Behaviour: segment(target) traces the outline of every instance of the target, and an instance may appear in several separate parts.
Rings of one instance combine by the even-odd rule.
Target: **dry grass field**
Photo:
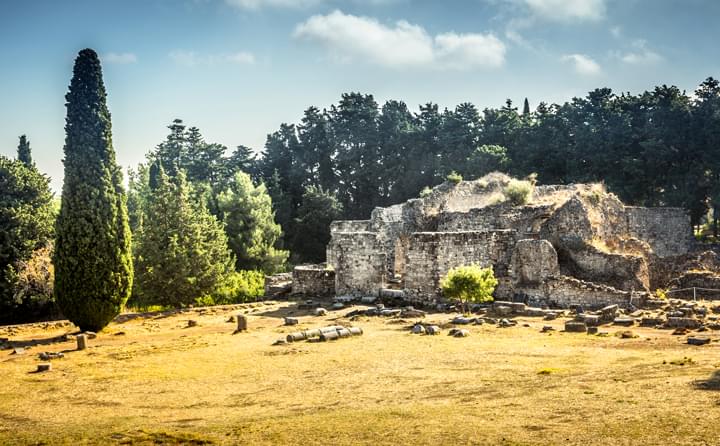
[[[226,320],[239,310],[217,307],[169,315],[161,314],[122,318],[92,340],[85,351],[74,351],[75,341],[53,342],[53,338],[72,332],[74,328],[36,325],[0,329],[0,336],[15,341],[43,341],[19,356],[0,350],[0,444],[175,444],[316,445],[397,444],[578,445],[720,445],[720,342],[700,347],[685,345],[685,336],[672,336],[669,331],[635,328],[635,339],[623,339],[612,334],[625,328],[607,327],[608,336],[539,331],[546,323],[561,329],[563,320],[520,319],[517,327],[471,326],[469,338],[411,335],[404,324],[381,318],[362,318],[352,323],[363,328],[365,335],[322,344],[305,342],[276,346],[271,343],[299,327],[283,327],[281,317],[291,313],[300,317],[300,328],[318,327],[342,321],[347,308],[321,317],[303,315],[292,303],[278,303],[249,310],[250,332],[232,335],[235,325]],[[52,361],[53,371],[33,374],[42,351],[66,351],[64,358]],[[452,316],[436,313],[426,319],[447,322]],[[197,320],[198,326],[188,328],[187,319]]]

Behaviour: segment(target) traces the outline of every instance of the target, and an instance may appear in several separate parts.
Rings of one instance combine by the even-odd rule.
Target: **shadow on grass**
[[[10,348],[24,348],[36,346],[41,345],[52,345],[52,344],[68,342],[70,340],[69,336],[75,335],[81,333],[81,331],[75,331],[77,332],[65,334],[48,338],[37,339],[21,340],[14,340],[9,342]]]
[[[703,390],[720,391],[720,370],[714,371],[708,379],[695,381],[694,384],[697,389]]]

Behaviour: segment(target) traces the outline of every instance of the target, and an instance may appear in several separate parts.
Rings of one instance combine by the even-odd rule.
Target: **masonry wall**
[[[617,305],[623,308],[629,307],[631,292],[621,291],[608,286],[586,282],[566,276],[555,276],[547,279],[541,286],[534,288],[516,288],[514,301],[523,301],[534,306],[557,308],[567,308],[577,304],[587,310],[594,310],[609,305]],[[633,305],[638,306],[645,297],[645,293],[635,293],[633,299]]]
[[[386,256],[382,245],[378,240],[377,234],[373,232],[334,232],[331,237],[331,241],[328,247],[328,262],[335,271],[335,294],[340,295],[377,295],[385,280],[386,264]]]
[[[657,208],[625,207],[629,235],[646,242],[650,245],[655,255],[659,257],[667,257],[687,254],[693,246],[693,240],[689,214],[686,210],[679,208]]]
[[[327,268],[324,263],[319,265],[301,265],[297,266],[293,269],[292,278],[293,282],[292,289],[293,294],[301,294],[311,296],[333,296],[335,293],[335,271],[331,269]]]
[[[493,266],[496,276],[502,284],[497,288],[502,294],[506,294],[509,287],[509,272],[510,258],[516,239],[515,230],[498,230],[494,231],[432,232],[415,233],[409,236],[405,267],[405,295],[412,300],[430,303],[440,296],[440,282],[451,268],[474,263],[484,267]]]

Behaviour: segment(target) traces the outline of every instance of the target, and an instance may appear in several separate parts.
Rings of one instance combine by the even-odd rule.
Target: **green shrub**
[[[212,297],[204,297],[202,303],[204,305],[241,303],[256,300],[264,295],[265,276],[263,272],[250,270],[246,271],[242,270],[231,274],[225,285],[216,291]]]
[[[463,178],[460,174],[455,171],[452,171],[451,173],[447,175],[446,179],[451,183],[456,184],[460,183],[463,179]]]
[[[493,300],[492,294],[498,284],[498,282],[491,267],[483,268],[477,265],[473,264],[471,265],[461,266],[451,269],[442,281],[441,286],[444,296],[450,299],[458,300],[465,305],[469,302],[485,302]]]
[[[503,192],[508,201],[514,205],[518,206],[526,204],[530,199],[534,188],[531,182],[526,180],[521,180],[511,179],[507,186],[506,185]]]
[[[426,186],[420,192],[419,197],[422,198],[428,197],[432,192],[432,190],[430,187]]]

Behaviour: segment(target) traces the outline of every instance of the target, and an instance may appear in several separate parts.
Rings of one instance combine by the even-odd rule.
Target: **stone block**
[[[572,321],[567,321],[565,324],[565,331],[568,332],[574,332],[583,333],[587,332],[587,326],[584,322]]]

